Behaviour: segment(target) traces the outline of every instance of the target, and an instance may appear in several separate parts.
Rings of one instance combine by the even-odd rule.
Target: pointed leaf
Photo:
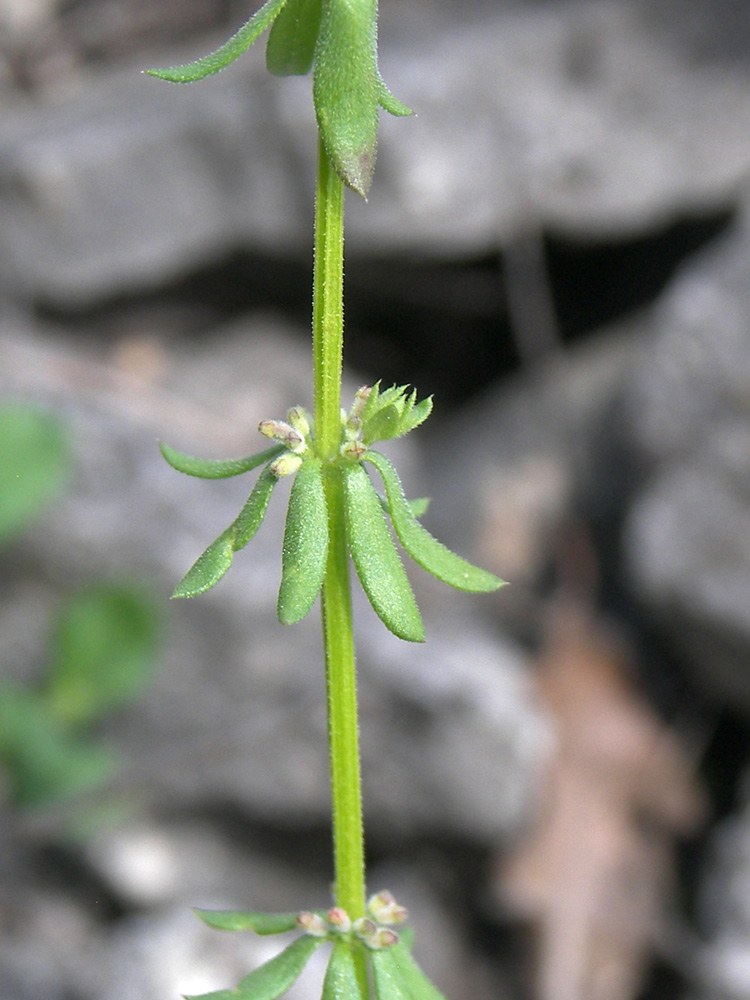
[[[233,551],[234,527],[230,526],[205,550],[176,587],[173,593],[173,598],[190,598],[205,592],[212,587],[225,575],[232,563]]]
[[[322,994],[322,1000],[367,1000],[367,996],[362,991],[356,968],[356,960],[349,942],[339,939],[334,944],[324,980]]]
[[[321,587],[325,572],[328,543],[328,516],[320,462],[314,458],[303,463],[296,475],[291,491],[286,521],[282,560],[282,579],[279,593],[277,611],[281,624],[292,624],[300,620],[308,613]]]
[[[359,578],[372,606],[387,628],[401,638],[410,641],[424,641],[424,628],[412,589],[395,546],[376,492],[367,473],[361,464],[353,463],[343,467],[349,545]]]
[[[197,908],[193,911],[206,924],[215,929],[233,931],[242,931],[251,930],[260,935],[269,935],[296,930],[298,913],[269,913],[246,911],[222,910],[214,910]]]
[[[243,458],[228,460],[209,460],[201,459],[181,453],[160,442],[159,447],[164,458],[174,469],[188,475],[208,479],[218,479],[231,477],[247,472],[280,455],[286,449],[283,444],[275,445],[265,450]]]
[[[336,172],[355,191],[365,197],[371,184],[376,154],[379,98],[380,94],[376,42],[377,6],[375,0],[323,0],[321,24],[316,46],[313,75],[313,94],[316,113],[323,143]]]
[[[415,518],[404,495],[400,481],[395,469],[386,457],[380,453],[372,450],[364,454],[364,459],[375,466],[383,479],[393,524],[400,541],[407,553],[428,572],[455,588],[471,592],[487,592],[497,590],[504,582],[491,573],[475,566],[449,550],[432,536]]]
[[[433,984],[415,961],[402,941],[390,947],[374,952],[370,955],[374,976],[377,1000],[396,1000],[401,997],[411,1000],[445,1000],[445,998]],[[401,992],[389,992],[390,989]]]
[[[286,4],[273,23],[267,44],[266,55],[266,64],[270,73],[279,76],[308,74],[312,66],[315,47],[320,27],[321,15],[321,0],[287,0]]]
[[[235,552],[239,551],[247,545],[259,528],[264,518],[273,489],[278,481],[277,477],[271,472],[270,467],[266,467],[260,475],[248,499],[231,527],[234,533],[233,548]]]
[[[236,996],[237,1000],[276,1000],[291,987],[316,949],[322,944],[325,939],[305,934],[292,942],[286,949],[242,979],[237,987]]]
[[[363,433],[362,440],[367,445],[380,441],[389,440],[398,435],[401,412],[395,403],[391,403],[378,410],[363,426]]]
[[[381,107],[393,116],[411,116],[414,112],[401,102],[392,94],[380,75],[378,73],[378,100]]]
[[[268,0],[265,4],[251,16],[239,30],[220,48],[191,63],[160,69],[150,69],[145,72],[149,75],[175,83],[187,83],[196,81],[219,72],[240,56],[273,21],[285,4],[286,0]]]

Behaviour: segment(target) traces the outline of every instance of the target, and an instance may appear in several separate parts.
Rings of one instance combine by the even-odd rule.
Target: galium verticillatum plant
[[[387,890],[366,896],[354,647],[349,569],[350,556],[367,597],[384,625],[402,640],[424,641],[424,625],[391,530],[406,553],[427,571],[456,589],[487,593],[503,585],[496,576],[467,562],[443,546],[419,522],[427,501],[407,501],[394,465],[373,445],[408,434],[429,416],[433,403],[406,385],[360,387],[348,411],[340,406],[343,344],[343,211],[345,186],[365,197],[370,187],[375,163],[379,108],[403,117],[412,113],[389,92],[379,72],[377,57],[377,8],[375,0],[268,0],[224,46],[193,63],[147,72],[177,84],[195,81],[224,69],[268,28],[266,66],[274,75],[313,74],[313,101],[319,132],[315,215],[312,329],[314,410],[292,405],[284,419],[262,419],[258,431],[274,444],[250,456],[229,461],[196,459],[162,444],[163,457],[180,472],[213,480],[261,469],[247,501],[234,520],[205,550],[175,589],[174,597],[196,597],[216,584],[259,529],[278,479],[293,476],[284,534],[277,618],[286,625],[303,619],[320,593],[327,691],[334,867],[334,906],[295,914],[197,910],[199,916],[213,928],[271,934],[300,929],[300,935],[274,958],[247,975],[236,987],[202,995],[201,1000],[276,1000],[292,985],[312,954],[325,943],[332,947],[322,990],[328,1000],[426,1000],[439,1000],[440,995],[411,956],[409,931],[396,931],[408,914]]]

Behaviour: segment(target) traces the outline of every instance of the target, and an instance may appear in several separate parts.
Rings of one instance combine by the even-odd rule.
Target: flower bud
[[[353,461],[360,459],[367,449],[361,440],[350,440],[341,445],[340,453],[343,457]]]
[[[327,916],[328,923],[333,929],[342,933],[347,933],[351,930],[352,924],[348,914],[342,907],[333,907],[328,911]]]
[[[406,908],[398,904],[389,890],[384,890],[372,896],[368,902],[367,907],[368,911],[379,924],[401,924],[408,918],[408,912]]]
[[[306,410],[299,406],[294,406],[288,410],[287,419],[290,425],[305,439],[310,433],[311,428],[308,415]]]
[[[325,920],[319,915],[308,911],[303,911],[298,914],[296,920],[297,926],[306,933],[314,937],[326,937],[329,932],[329,927]]]
[[[289,452],[285,452],[272,462],[269,467],[273,475],[280,478],[297,472],[302,464],[302,458],[298,455]]]
[[[279,441],[283,443],[292,451],[297,453],[304,452],[307,446],[303,435],[298,432],[291,424],[280,420],[262,420],[258,426],[258,430],[265,436]]]
[[[377,933],[378,927],[374,921],[366,917],[361,917],[353,923],[352,928],[356,936],[366,942]]]

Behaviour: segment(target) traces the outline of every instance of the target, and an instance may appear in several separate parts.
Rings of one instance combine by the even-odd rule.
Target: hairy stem
[[[365,881],[356,678],[343,481],[332,459],[337,458],[341,435],[340,407],[343,341],[343,184],[332,167],[320,141],[319,148],[315,230],[315,257],[313,303],[313,338],[316,451],[324,463],[324,476],[329,522],[329,546],[322,592],[322,608],[326,671],[336,903],[355,920],[365,913]],[[356,956],[361,996],[368,996],[367,973],[363,955]]]
[[[341,434],[340,411],[343,346],[343,216],[344,186],[330,163],[321,140],[319,140],[318,161],[318,175],[315,218],[315,247],[313,301],[313,342],[316,452],[323,461],[337,457]]]

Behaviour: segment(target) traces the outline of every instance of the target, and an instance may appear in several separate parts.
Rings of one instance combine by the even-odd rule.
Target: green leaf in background
[[[337,940],[334,944],[325,975],[322,992],[322,1000],[368,1000],[362,992],[357,974],[354,955],[348,942],[343,940]]]
[[[0,761],[7,776],[12,799],[19,806],[36,807],[66,800],[100,786],[114,773],[116,760],[113,753],[71,733],[34,691],[23,688],[6,679],[0,678]]]
[[[268,71],[277,76],[304,75],[310,71],[313,62],[315,47],[320,27],[321,15],[321,0],[287,0],[286,4],[274,21],[268,39],[266,51],[266,63]]]
[[[174,83],[185,83],[194,82],[216,73],[225,68],[241,55],[273,21],[283,7],[286,0],[267,0],[223,46],[213,52],[191,63],[160,69],[150,69],[145,72],[149,75]]]
[[[249,471],[275,458],[285,450],[285,446],[281,444],[273,446],[263,451],[243,458],[226,460],[211,460],[201,459],[181,453],[160,442],[159,447],[164,458],[174,469],[190,476],[208,479],[218,479],[232,477]]]
[[[364,460],[375,466],[383,479],[392,520],[397,535],[406,552],[428,572],[455,588],[471,592],[491,592],[503,586],[503,581],[490,572],[477,567],[455,554],[436,539],[417,521],[404,494],[397,472],[388,459],[379,452],[371,450],[364,455]]]
[[[70,452],[64,431],[60,423],[50,415],[23,404],[0,406],[0,542],[4,542],[28,528],[47,503],[61,491],[70,470]]]
[[[293,624],[305,617],[314,602],[321,587],[325,573],[328,544],[328,515],[320,461],[313,459],[304,462],[296,474],[291,491],[286,521],[282,558],[282,576],[277,609],[279,621],[283,624]]]
[[[251,930],[260,935],[269,935],[296,930],[298,913],[267,913],[248,911],[212,910],[197,908],[194,911],[203,922],[214,929],[233,931],[242,931]]]
[[[411,586],[395,546],[377,494],[365,469],[358,463],[351,463],[343,468],[349,546],[360,581],[375,611],[389,630],[399,637],[408,641],[424,642],[424,627]]]
[[[370,954],[377,1000],[445,1000],[445,998],[430,981],[411,955],[403,943],[399,943]]]
[[[139,694],[153,669],[159,643],[161,617],[151,596],[142,588],[120,584],[94,585],[68,601],[62,610],[52,634],[51,662],[42,694],[54,715],[67,724],[86,724],[127,703]]]

